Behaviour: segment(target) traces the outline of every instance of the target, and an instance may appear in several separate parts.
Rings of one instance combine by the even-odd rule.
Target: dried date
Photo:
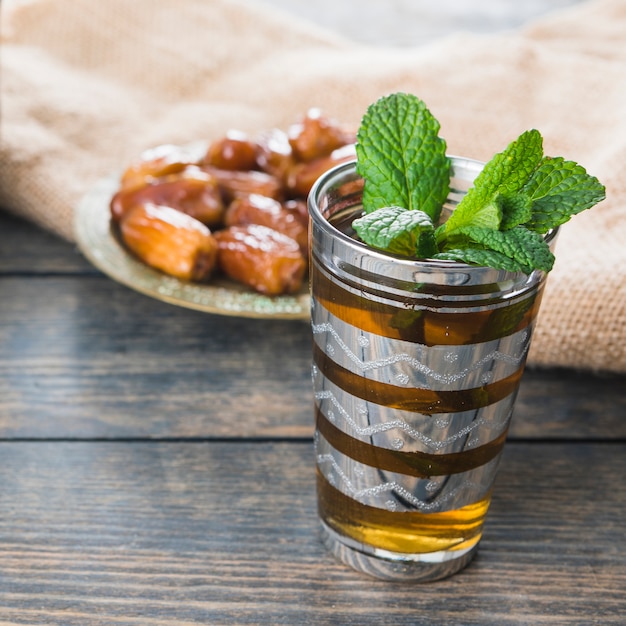
[[[168,274],[187,281],[205,281],[210,277],[216,265],[218,250],[217,242],[207,227],[197,220],[188,215],[170,207],[148,203],[135,206],[125,214],[120,222],[120,230],[125,244],[135,255],[148,265]]]
[[[218,262],[221,269],[227,276],[250,287],[263,294],[274,295],[297,292],[301,288],[307,265],[298,245],[293,239],[273,229],[260,225],[253,224],[244,226],[232,226],[217,232],[215,236],[219,246]]]

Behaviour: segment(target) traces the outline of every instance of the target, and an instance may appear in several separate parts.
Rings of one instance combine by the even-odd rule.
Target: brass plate
[[[148,296],[176,305],[209,313],[250,318],[299,319],[310,319],[310,298],[306,284],[299,294],[271,297],[257,293],[228,279],[218,278],[208,284],[190,283],[166,275],[142,263],[124,248],[110,224],[109,201],[119,186],[119,175],[103,178],[83,197],[76,209],[74,223],[75,236],[80,250],[93,265],[114,280]]]

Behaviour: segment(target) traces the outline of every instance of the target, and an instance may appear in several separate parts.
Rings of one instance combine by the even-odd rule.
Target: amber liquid
[[[435,513],[405,512],[393,512],[362,504],[343,494],[334,487],[318,472],[318,504],[320,517],[329,527],[339,534],[376,549],[405,554],[420,554],[471,548],[479,541],[490,501],[490,493],[482,500],[455,510]]]

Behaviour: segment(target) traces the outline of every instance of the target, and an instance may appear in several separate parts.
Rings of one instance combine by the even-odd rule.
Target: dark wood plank
[[[3,304],[0,319],[0,436],[88,437],[237,436],[311,435],[310,330],[305,321],[249,320],[204,314],[155,301],[104,278],[78,279],[9,277],[0,280]]]
[[[204,314],[155,301],[101,276],[0,276],[0,437],[175,437],[312,436],[312,395],[310,379],[311,342],[309,325],[303,321],[249,320]],[[599,376],[573,371],[528,371],[523,381],[510,437],[539,438],[626,438],[626,376]]]
[[[71,626],[151,624],[408,624],[622,624],[625,609],[626,565],[623,517],[626,494],[626,446],[622,444],[508,444],[502,464],[486,530],[477,559],[462,573],[446,581],[425,585],[395,584],[366,579],[334,561],[319,543],[316,528],[312,446],[304,443],[22,443],[0,443],[0,564],[0,620],[3,625],[44,623]]]
[[[560,438],[571,439],[588,439],[601,438],[626,440],[626,375],[612,374],[562,369],[527,368],[519,391],[510,432],[511,438],[536,438],[539,434],[542,439]]]
[[[7,273],[30,274],[71,273],[94,274],[98,272],[83,256],[75,245],[64,240],[53,234],[22,219],[0,209],[0,276]]]

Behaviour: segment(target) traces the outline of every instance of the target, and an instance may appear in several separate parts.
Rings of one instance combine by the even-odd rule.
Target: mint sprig
[[[400,206],[410,210],[419,209],[429,215],[433,223],[437,223],[443,203],[449,192],[450,162],[446,155],[446,142],[438,136],[440,125],[422,101],[416,97],[408,94],[393,94],[379,100],[368,108],[357,133],[357,171],[365,180],[363,195],[363,207],[365,214],[389,206]]]
[[[551,271],[555,259],[543,235],[567,221],[574,215],[593,206],[605,198],[605,187],[580,165],[562,158],[544,156],[542,135],[535,129],[524,132],[486,164],[447,221],[437,227],[441,209],[449,191],[450,162],[445,153],[446,143],[438,135],[440,126],[421,100],[408,94],[399,93],[382,98],[368,108],[357,135],[357,171],[365,180],[363,196],[364,216],[352,222],[358,236],[367,244],[385,251],[413,258],[430,258],[451,260],[529,274],[534,270]]]

